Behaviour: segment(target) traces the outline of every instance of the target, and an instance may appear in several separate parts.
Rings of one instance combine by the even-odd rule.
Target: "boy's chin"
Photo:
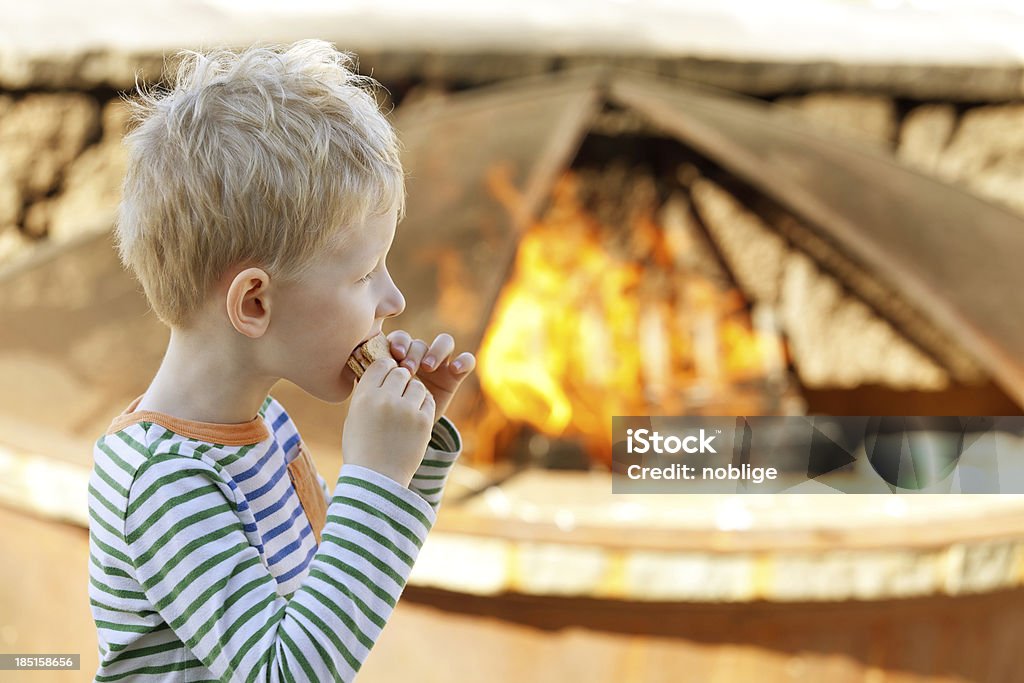
[[[355,386],[355,379],[349,371],[340,376],[339,380],[333,388],[334,390],[332,398],[326,399],[328,403],[341,403],[349,399]]]
[[[344,402],[350,397],[355,385],[355,379],[350,369],[347,369],[339,374],[336,381],[329,385],[320,385],[313,387],[302,387],[307,393],[321,401],[331,404],[339,404]]]

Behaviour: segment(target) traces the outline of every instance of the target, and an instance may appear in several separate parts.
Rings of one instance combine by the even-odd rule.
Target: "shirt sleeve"
[[[450,420],[443,415],[434,427],[422,462],[410,481],[409,488],[416,493],[436,511],[440,505],[442,494],[452,467],[461,454],[462,447],[460,434]]]
[[[416,492],[437,511],[439,507],[442,493],[452,466],[460,456],[462,447],[460,434],[451,421],[442,416],[432,431],[431,438],[423,460],[410,483],[410,489]],[[325,479],[318,472],[317,477],[326,500],[330,503],[331,495]]]
[[[321,542],[303,585],[287,600],[277,594],[277,584],[259,552],[247,541],[238,512],[247,503],[219,475],[211,462],[164,453],[150,458],[140,467],[130,487],[124,532],[129,558],[148,601],[179,638],[207,668],[223,681],[351,681],[370,651],[399,599],[425,537],[436,519],[434,509],[422,497],[385,476],[362,466],[343,464],[329,507]]]

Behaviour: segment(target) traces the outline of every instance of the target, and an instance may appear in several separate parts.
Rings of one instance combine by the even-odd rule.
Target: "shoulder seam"
[[[125,514],[121,517],[120,531],[123,539],[127,542],[126,526],[127,522],[127,510],[131,500],[131,491],[141,472],[156,463],[176,459],[183,459],[199,462],[206,466],[222,480],[221,473],[215,465],[204,459],[202,455],[174,453],[163,451],[156,453],[150,453],[151,457],[147,457],[134,471],[131,481],[128,485],[125,500]],[[228,487],[232,495],[232,504],[237,509],[239,504],[236,489]]]

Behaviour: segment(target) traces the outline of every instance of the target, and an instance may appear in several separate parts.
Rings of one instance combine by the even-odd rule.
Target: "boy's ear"
[[[225,300],[228,317],[233,327],[241,333],[251,338],[259,338],[266,332],[270,321],[270,295],[269,291],[270,277],[262,268],[250,267],[239,272],[229,284]]]

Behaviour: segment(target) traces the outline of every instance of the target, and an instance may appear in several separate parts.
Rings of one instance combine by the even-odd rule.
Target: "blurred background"
[[[943,682],[1020,681],[1016,656],[1024,642],[1024,497],[925,494],[911,489],[876,495],[611,495],[612,415],[1024,415],[1024,318],[1017,309],[1024,275],[1024,3],[1005,0],[568,1],[432,2],[169,0],[16,3],[0,1],[0,652],[82,654],[79,673],[27,672],[23,680],[83,680],[97,665],[95,631],[89,612],[87,483],[93,443],[116,415],[148,387],[169,336],[118,262],[109,239],[126,158],[120,142],[128,124],[122,97],[140,82],[156,83],[177,50],[321,38],[358,54],[360,72],[372,75],[405,147],[409,204],[388,263],[409,305],[394,325],[429,340],[444,330],[478,356],[478,370],[450,410],[466,448],[402,601],[360,674],[360,681],[714,681]],[[284,381],[272,392],[291,412],[327,481],[338,476],[345,406],[326,406]],[[1017,463],[1024,447],[1019,433],[996,431],[986,444]],[[874,476],[863,468],[834,476]]]

